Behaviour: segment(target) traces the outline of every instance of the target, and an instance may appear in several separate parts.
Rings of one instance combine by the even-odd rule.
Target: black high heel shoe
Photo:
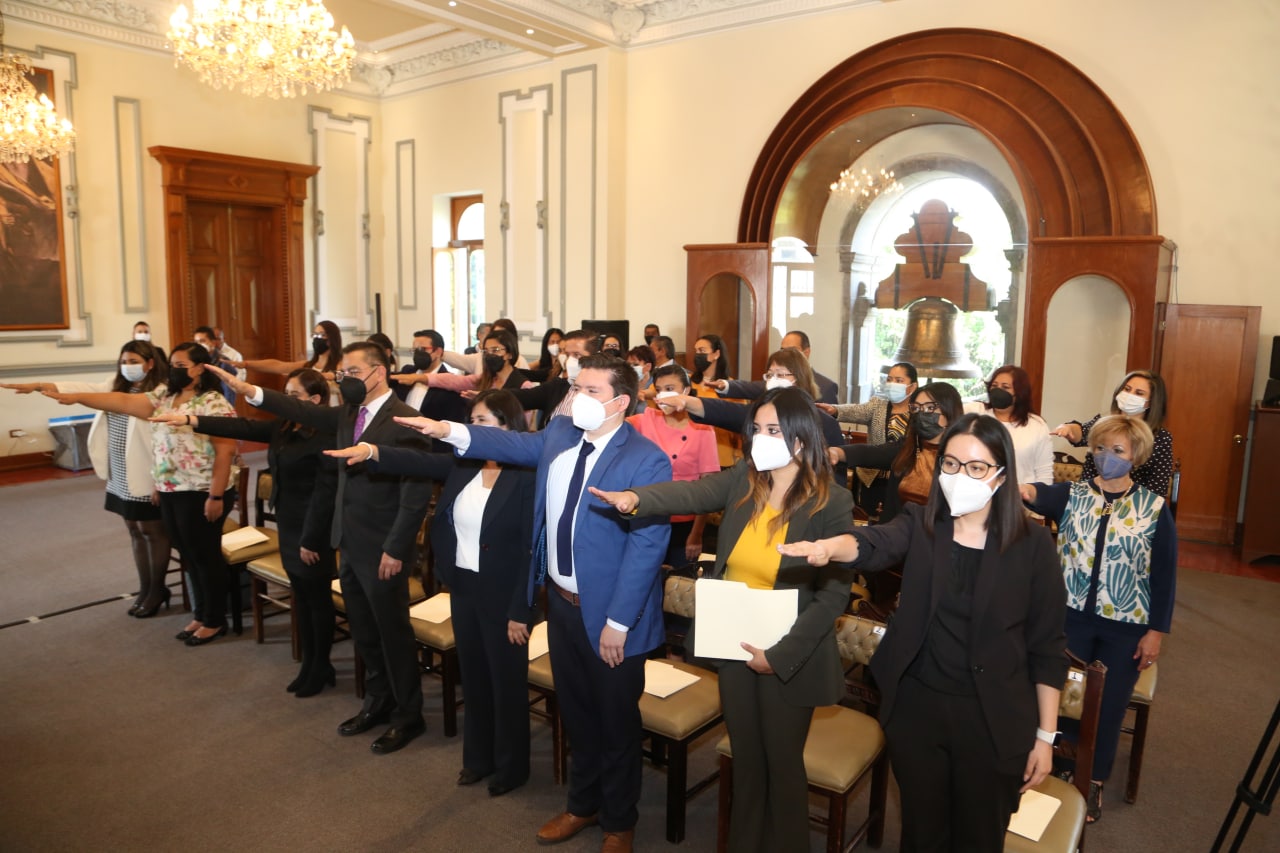
[[[198,634],[194,633],[185,640],[186,646],[199,646],[210,643],[222,636],[226,635],[228,629],[225,624],[212,634],[202,638]]]
[[[331,664],[311,673],[306,681],[298,686],[294,691],[295,698],[306,698],[320,694],[326,684],[331,687],[336,687],[336,670]]]
[[[172,593],[168,587],[162,587],[163,591],[157,600],[149,604],[143,603],[134,613],[135,618],[151,618],[157,613],[162,603],[167,611],[170,606],[170,601]]]

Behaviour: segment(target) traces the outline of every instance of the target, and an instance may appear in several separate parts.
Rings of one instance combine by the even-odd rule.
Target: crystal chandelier
[[[172,14],[167,36],[174,50],[175,64],[185,64],[195,71],[202,81],[216,88],[238,88],[251,96],[289,97],[330,89],[348,82],[356,56],[354,40],[345,25],[340,34],[334,31],[334,19],[320,0],[192,0],[192,13],[184,3]]]
[[[17,54],[9,55],[4,50],[4,19],[0,12],[0,163],[25,162],[32,158],[43,159],[67,153],[73,148],[75,133],[69,121],[58,117],[53,104],[45,94],[38,94],[27,76],[31,68],[26,58]]]
[[[841,171],[838,180],[830,185],[831,194],[841,195],[853,199],[855,206],[864,208],[878,196],[894,194],[902,191],[903,185],[896,179],[893,171],[881,168],[877,173],[868,172],[866,168],[857,171],[851,166]]]

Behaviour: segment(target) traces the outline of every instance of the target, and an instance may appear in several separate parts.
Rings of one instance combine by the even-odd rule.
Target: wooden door
[[[1168,385],[1169,413],[1166,425],[1174,437],[1174,458],[1182,463],[1177,522],[1179,537],[1234,545],[1248,429],[1261,309],[1251,306],[1178,305],[1165,305],[1158,327],[1155,368]]]
[[[189,275],[184,287],[183,299],[193,310],[198,325],[221,326],[227,342],[247,359],[291,357],[280,349],[280,333],[285,319],[277,316],[275,295],[283,284],[278,280],[280,267],[275,251],[273,209],[259,206],[190,201],[187,210],[187,254]],[[237,400],[237,408],[245,416],[250,412]],[[185,337],[192,330],[181,330]]]

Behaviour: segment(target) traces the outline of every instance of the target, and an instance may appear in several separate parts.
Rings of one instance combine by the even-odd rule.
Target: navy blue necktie
[[[581,446],[567,491],[564,507],[559,519],[557,537],[557,551],[558,573],[563,576],[573,576],[573,559],[572,536],[575,511],[582,491],[587,457],[594,451],[594,446],[589,442],[584,441]]]

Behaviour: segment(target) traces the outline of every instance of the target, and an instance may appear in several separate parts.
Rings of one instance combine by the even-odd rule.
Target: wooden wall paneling
[[[691,354],[702,326],[702,296],[705,286],[718,276],[727,274],[739,277],[750,290],[754,303],[751,328],[742,331],[750,336],[752,357],[750,365],[733,365],[736,376],[746,378],[754,377],[763,373],[768,355],[768,309],[771,297],[770,282],[769,245],[765,243],[748,244],[686,244],[687,263],[686,352]]]

